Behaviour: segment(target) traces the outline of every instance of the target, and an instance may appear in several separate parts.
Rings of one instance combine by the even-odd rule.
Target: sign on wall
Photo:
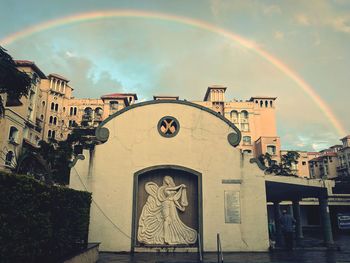
[[[225,206],[225,223],[241,224],[240,203],[240,198],[239,191],[226,191],[224,192]]]

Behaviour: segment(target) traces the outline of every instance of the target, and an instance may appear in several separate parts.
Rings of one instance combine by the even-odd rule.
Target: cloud
[[[310,26],[312,24],[310,20],[310,16],[309,18],[306,14],[301,13],[296,15],[295,16],[295,21],[300,25],[306,26]]]
[[[284,38],[284,33],[280,31],[275,31],[274,34],[274,38],[278,40],[283,40]]]
[[[333,27],[336,31],[348,33],[350,33],[350,16],[339,16],[337,17],[336,17],[332,20],[329,22]]]
[[[267,15],[276,14],[280,14],[282,13],[281,8],[277,5],[270,5],[268,6],[263,6],[263,13]]]

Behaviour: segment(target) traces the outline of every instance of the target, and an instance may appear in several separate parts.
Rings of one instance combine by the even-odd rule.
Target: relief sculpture
[[[149,195],[145,204],[142,209],[141,215],[139,220],[137,237],[139,242],[148,245],[185,245],[194,244],[197,239],[197,232],[183,223],[180,218],[178,212],[185,212],[185,210],[188,205],[186,186],[183,184],[176,186],[172,177],[168,176],[164,176],[163,181],[163,185],[159,187],[155,182],[146,182],[145,189]]]

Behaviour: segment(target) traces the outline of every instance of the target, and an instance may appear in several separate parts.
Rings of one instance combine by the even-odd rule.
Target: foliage
[[[89,221],[89,216],[91,200],[91,194],[86,192],[78,191],[63,187],[47,186],[27,176],[0,173],[0,261],[5,263],[10,262],[59,262],[64,258],[81,249],[86,247],[87,241]]]
[[[9,100],[19,100],[23,96],[27,96],[27,95],[32,83],[30,76],[25,73],[18,70],[14,61],[12,57],[7,53],[5,49],[0,46],[0,93],[7,93]],[[2,100],[0,100],[0,114],[3,115],[4,111]]]
[[[293,164],[297,164],[299,159],[300,155],[298,152],[294,151],[288,151],[287,153],[281,156],[281,162],[277,164],[277,161],[272,159],[272,157],[269,153],[263,154],[259,156],[259,159],[261,163],[265,164],[266,168],[265,173],[270,174],[274,174],[278,175],[289,176],[293,175],[293,171],[292,168]]]

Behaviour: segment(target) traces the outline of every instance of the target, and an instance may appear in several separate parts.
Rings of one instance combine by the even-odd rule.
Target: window
[[[273,107],[273,103],[274,102],[270,101],[270,107]]]
[[[57,117],[54,117],[53,120],[53,124],[56,125],[57,123]]]
[[[45,107],[46,102],[44,101],[42,101],[42,107]]]
[[[52,135],[51,138],[55,139],[55,131],[52,131]]]
[[[267,153],[269,153],[271,155],[275,155],[276,153],[276,146],[272,145],[268,145],[267,148]]]
[[[14,153],[12,151],[8,151],[5,158],[5,165],[10,166],[12,166],[12,164],[14,157]]]
[[[74,107],[74,115],[78,114],[77,113],[77,109],[78,108]]]
[[[230,112],[230,117],[232,122],[236,123],[238,120],[238,112],[234,110]]]
[[[49,123],[52,124],[53,122],[53,116],[50,116],[49,119]]]
[[[70,107],[70,114],[72,117],[73,113],[73,107]]]
[[[246,145],[251,145],[251,137],[249,136],[243,136],[243,144]]]
[[[55,104],[55,110],[57,113],[59,105],[57,104]]]
[[[44,115],[42,114],[41,113],[40,119],[43,120],[44,119]]]
[[[118,108],[118,101],[110,101],[110,110],[117,110]]]
[[[66,108],[64,106],[63,108],[63,112],[65,112]]]
[[[247,123],[241,123],[241,131],[249,131],[249,124]]]
[[[11,125],[9,133],[9,137],[8,138],[10,142],[17,142],[18,136],[18,129],[16,127],[12,126]]]
[[[306,161],[302,161],[302,165],[306,165]]]
[[[51,110],[54,110],[55,106],[55,105],[52,101],[51,106]]]
[[[268,101],[265,101],[265,107],[268,107]]]
[[[241,118],[247,120],[249,116],[247,111],[246,110],[242,110],[244,111],[241,111]]]
[[[263,105],[263,101],[261,99],[260,103],[260,107],[264,106]]]
[[[52,134],[52,131],[50,130],[48,130],[48,138],[51,138]]]

